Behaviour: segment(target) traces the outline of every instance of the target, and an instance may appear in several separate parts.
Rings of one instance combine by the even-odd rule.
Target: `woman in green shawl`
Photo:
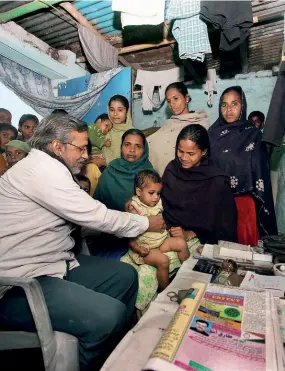
[[[148,158],[149,153],[146,139],[143,133],[136,129],[130,129],[122,135],[121,154],[121,158],[113,160],[105,170],[100,178],[94,194],[94,198],[100,201],[109,208],[115,210],[124,211],[124,205],[134,194],[134,178],[137,173],[142,170],[153,169],[153,168]]]

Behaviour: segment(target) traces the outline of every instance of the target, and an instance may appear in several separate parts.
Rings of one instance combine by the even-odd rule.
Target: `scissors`
[[[178,302],[178,296],[176,292],[172,291],[171,291],[167,293],[167,295],[170,299],[170,301],[174,302]]]

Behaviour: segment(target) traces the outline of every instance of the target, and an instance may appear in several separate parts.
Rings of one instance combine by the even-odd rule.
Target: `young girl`
[[[128,130],[132,128],[132,121],[129,108],[129,103],[126,97],[119,95],[114,95],[110,100],[108,104],[108,112],[109,118],[113,126],[110,132],[106,135],[106,139],[110,139],[111,145],[108,147],[104,146],[102,151],[108,165],[112,160],[120,157],[121,151],[121,143],[123,134]]]
[[[25,114],[23,115],[22,115],[19,121],[18,130],[20,134],[18,137],[18,140],[24,141],[24,142],[29,140],[33,135],[35,130],[39,123],[39,122],[38,118],[34,115],[30,114]]]
[[[177,252],[178,257],[181,263],[189,258],[189,252],[185,239],[178,237],[170,237],[167,231],[165,230],[160,233],[154,232],[145,232],[134,240],[130,240],[130,247],[129,254],[136,264],[148,264],[157,268],[157,277],[160,289],[164,289],[169,284],[169,262],[168,258],[164,253],[171,251]],[[136,196],[133,196],[132,207],[141,215],[148,216],[152,216],[161,214],[163,210],[160,195],[162,188],[162,180],[158,173],[152,170],[143,170],[138,173],[135,178],[135,190]]]

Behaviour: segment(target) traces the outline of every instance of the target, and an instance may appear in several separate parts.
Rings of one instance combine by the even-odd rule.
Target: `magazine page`
[[[177,316],[177,321],[172,323],[170,334],[166,331],[151,357],[163,359],[172,367],[149,361],[145,369],[159,371],[177,370],[200,371],[242,371],[247,370],[266,371],[266,351],[265,344],[266,322],[266,296],[264,292],[251,292],[236,288],[231,288],[209,284],[194,314],[188,315],[188,320],[182,321]]]
[[[189,327],[189,324],[197,308],[206,288],[206,284],[202,283],[192,283],[192,291],[181,303],[173,319],[165,331],[150,357],[150,358],[145,367],[144,370],[157,370],[170,371],[180,369],[171,364],[183,338]]]

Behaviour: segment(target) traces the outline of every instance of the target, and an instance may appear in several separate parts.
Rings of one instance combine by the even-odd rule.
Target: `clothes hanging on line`
[[[217,80],[216,71],[215,69],[208,69],[207,74],[207,79],[205,87],[205,94],[209,95],[208,96],[207,105],[210,109],[213,105],[213,94],[217,94],[216,85]]]
[[[88,61],[94,69],[98,72],[102,72],[114,68],[118,67],[118,50],[106,41],[99,37],[94,33],[84,26],[79,25],[78,32],[79,36],[83,49]]]
[[[78,118],[83,118],[97,102],[101,92],[113,77],[122,71],[122,67],[90,75],[85,77],[86,87],[86,91],[70,96],[55,96],[54,92],[55,86],[58,87],[58,81],[51,80],[20,65],[7,58],[0,56],[0,81],[21,98],[24,102],[30,106],[38,113],[44,117],[48,115],[56,108],[60,108],[65,110],[71,115]]]
[[[199,15],[200,9],[200,0],[170,0],[166,13],[166,18],[169,20],[175,20],[172,30],[174,36],[178,43],[179,53],[180,59],[191,59],[203,62],[206,54],[211,52],[211,48],[208,36],[207,25],[201,20]]]
[[[201,3],[200,15],[201,19],[213,25],[217,29],[221,30],[220,46],[220,50],[231,51],[241,44],[249,36],[250,28],[253,24],[253,18],[252,5],[250,0],[238,1],[206,1],[202,0]]]
[[[137,75],[135,83],[137,85],[141,85],[143,93],[142,94],[142,109],[146,111],[152,111],[154,107],[157,109],[161,107],[164,102],[165,98],[165,90],[167,86],[171,83],[185,80],[184,79],[184,72],[182,68],[177,67],[169,70],[159,71],[151,71],[137,70]],[[158,104],[154,102],[153,98],[154,88],[158,86],[159,92],[159,100]]]
[[[164,22],[165,0],[143,0],[145,1],[137,0],[112,0],[112,11],[121,11],[121,19],[122,27],[138,25],[156,25],[160,24]]]
[[[264,128],[263,137],[263,141],[267,143],[271,144],[275,146],[279,146],[282,144],[283,138],[285,134],[285,62],[282,62],[279,73],[272,96],[271,101],[267,115]]]

